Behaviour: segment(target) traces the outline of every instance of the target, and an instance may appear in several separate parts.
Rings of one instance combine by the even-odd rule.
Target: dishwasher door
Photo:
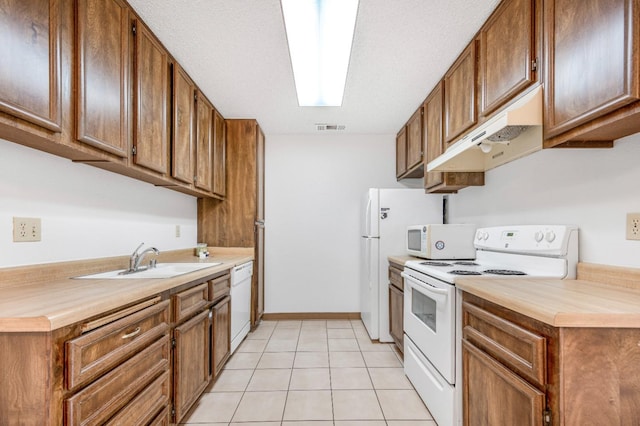
[[[250,329],[251,286],[253,271],[253,262],[251,261],[234,267],[231,272],[231,353],[233,353],[248,333]]]

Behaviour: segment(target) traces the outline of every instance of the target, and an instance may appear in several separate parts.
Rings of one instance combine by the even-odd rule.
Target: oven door
[[[405,279],[404,304],[404,331],[413,342],[450,385],[455,383],[455,286],[413,271],[409,274],[403,271],[402,275]]]

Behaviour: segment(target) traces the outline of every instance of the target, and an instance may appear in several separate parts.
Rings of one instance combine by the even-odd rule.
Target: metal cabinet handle
[[[124,334],[122,337],[122,339],[127,339],[132,337],[138,334],[141,330],[140,326],[139,328],[138,326],[135,330],[130,333]]]

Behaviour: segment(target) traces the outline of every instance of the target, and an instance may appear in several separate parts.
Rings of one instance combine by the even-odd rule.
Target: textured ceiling
[[[360,0],[350,64],[342,107],[298,107],[279,0],[128,0],[132,6],[186,70],[225,118],[256,118],[266,134],[303,133],[316,133],[314,123],[345,124],[347,129],[341,133],[363,134],[395,134],[438,81],[496,6],[499,0]]]

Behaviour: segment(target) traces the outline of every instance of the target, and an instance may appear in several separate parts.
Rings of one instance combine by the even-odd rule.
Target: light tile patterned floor
[[[437,426],[403,372],[402,363],[391,344],[371,343],[361,321],[335,320],[305,320],[301,321],[263,321],[255,331],[249,334],[228,362],[220,376],[195,405],[183,424],[208,426]]]

